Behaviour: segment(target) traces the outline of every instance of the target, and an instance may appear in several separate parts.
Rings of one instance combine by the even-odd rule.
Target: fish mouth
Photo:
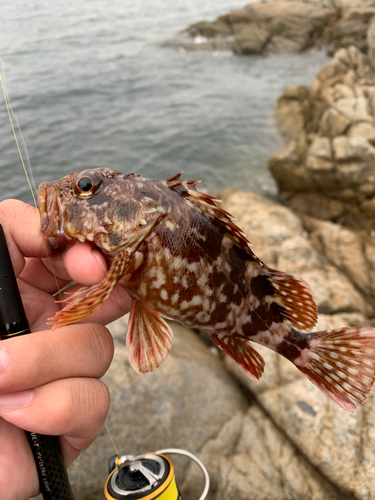
[[[51,249],[64,248],[71,239],[65,233],[63,229],[62,212],[60,209],[60,204],[58,195],[56,190],[52,184],[48,182],[44,182],[40,184],[38,191],[38,201],[40,217],[41,230],[45,237],[48,245]]]

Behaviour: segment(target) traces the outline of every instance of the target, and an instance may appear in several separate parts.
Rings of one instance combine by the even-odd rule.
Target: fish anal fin
[[[261,355],[254,349],[253,349],[248,340],[237,336],[225,335],[219,336],[212,333],[211,337],[217,346],[229,355],[244,371],[250,379],[256,381],[260,379],[264,369],[264,361]]]
[[[370,327],[346,327],[337,329],[312,333],[308,348],[304,349],[299,357],[295,359],[294,363],[300,371],[306,375],[309,379],[313,383],[342,408],[347,411],[356,412],[356,403],[364,403],[374,381],[375,371],[375,329]]]
[[[318,315],[317,307],[310,287],[304,280],[272,269],[267,268],[266,272],[268,278],[271,282],[274,290],[274,294],[272,298],[281,306],[281,313],[284,318],[290,321],[291,325],[302,331],[310,329],[316,324]]]
[[[82,320],[94,312],[109,296],[117,283],[129,268],[133,260],[131,254],[124,252],[118,255],[112,262],[103,280],[96,284],[88,287],[83,287],[74,293],[69,293],[67,298],[56,302],[68,304],[53,317],[49,319],[48,325],[53,325],[52,330],[62,326]]]
[[[140,373],[146,373],[152,371],[161,365],[168,355],[172,346],[173,333],[170,327],[161,317],[159,313],[138,301],[134,299],[130,312],[127,332],[126,343],[129,350],[129,358],[131,365],[135,372]]]

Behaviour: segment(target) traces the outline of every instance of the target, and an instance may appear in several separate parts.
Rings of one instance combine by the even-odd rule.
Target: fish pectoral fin
[[[135,372],[140,373],[146,373],[151,371],[160,366],[167,357],[172,347],[173,332],[167,323],[161,317],[159,313],[138,301],[134,300],[131,308],[128,325],[126,343],[129,350],[129,358],[131,365]]]
[[[313,333],[309,344],[293,362],[301,372],[305,374],[309,380],[342,408],[350,412],[356,412],[355,402],[364,403],[374,381],[375,373],[375,329],[370,327],[346,327]]]
[[[76,322],[85,318],[94,312],[109,296],[117,283],[126,272],[133,260],[131,254],[127,252],[123,252],[114,258],[103,280],[96,284],[88,287],[83,287],[74,293],[69,294],[68,298],[56,302],[68,304],[62,310],[56,313],[54,317],[50,318],[47,324],[52,325],[52,330],[65,325]]]
[[[219,336],[213,333],[211,337],[217,346],[225,352],[243,369],[245,373],[250,379],[255,381],[259,380],[263,372],[265,363],[262,357],[250,344],[248,340],[238,336],[226,335]]]

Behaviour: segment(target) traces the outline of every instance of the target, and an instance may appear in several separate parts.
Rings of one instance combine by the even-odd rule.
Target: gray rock
[[[313,468],[306,458],[302,456],[280,430],[275,427],[258,406],[254,405],[243,415],[223,426],[221,432],[206,444],[201,451],[201,457],[205,462],[210,464],[210,472],[212,479],[212,489],[208,499],[224,498],[234,500],[254,500],[295,499],[308,498],[312,500],[333,500],[339,498],[340,491]],[[192,493],[191,499],[197,499],[200,492],[198,484],[199,478],[198,474],[195,470],[190,472],[182,487],[188,484]]]
[[[234,53],[250,55],[265,52],[299,52],[311,47],[317,47],[326,46],[329,55],[333,55],[339,48],[354,46],[363,52],[372,54],[374,44],[371,23],[375,15],[375,4],[373,0],[270,0],[249,4],[244,7],[220,16],[212,22],[202,21],[189,26],[185,31],[193,37],[200,35],[210,38],[221,37],[235,37],[235,42],[232,46]]]
[[[336,11],[329,1],[321,2],[313,1],[277,0],[269,2],[250,3],[242,9],[238,9],[220,16],[212,22],[203,21],[193,24],[184,30],[192,37],[203,36],[209,38],[226,37],[235,38],[232,48],[235,53],[247,55],[268,52],[299,52],[315,44],[316,40],[323,31],[326,24]]]
[[[330,262],[314,245],[305,231],[301,220],[287,208],[277,203],[252,193],[238,192],[231,190],[221,194],[225,209],[236,216],[238,224],[250,238],[254,246],[254,250],[258,257],[270,266],[287,273],[297,275],[309,283],[312,288],[320,312],[327,314],[335,314],[339,312],[345,312],[367,314],[372,312],[372,307],[361,295],[348,277]],[[244,206],[251,207],[251,210],[243,211]]]
[[[269,167],[279,186],[280,199],[298,212],[372,231],[374,227],[375,165],[375,119],[373,111],[375,100],[375,72],[369,64],[369,59],[353,46],[336,52],[334,58],[326,63],[310,86],[307,97],[303,102],[298,97],[292,98],[290,89],[276,104],[283,111],[275,113],[286,143],[284,148],[269,159]],[[303,130],[296,129],[291,140],[283,133],[287,124],[288,109],[293,116],[297,106],[303,117]]]
[[[371,65],[375,70],[375,20],[371,20],[371,22],[367,31],[367,38],[368,52],[369,60]],[[375,18],[375,14],[374,12],[374,16]]]

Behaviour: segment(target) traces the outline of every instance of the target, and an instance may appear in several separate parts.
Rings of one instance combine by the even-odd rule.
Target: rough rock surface
[[[311,1],[306,2],[295,0],[277,0],[270,2],[263,2],[247,4],[244,8],[235,10],[220,16],[213,22],[204,21],[196,23],[187,28],[186,31],[197,43],[189,41],[182,45],[188,50],[231,50],[236,53],[245,55],[258,54],[270,52],[299,52],[315,44],[317,39],[321,37],[325,28],[332,18],[338,18],[338,11],[329,0],[323,2]]]
[[[299,52],[311,47],[326,46],[328,52],[331,56],[337,49],[354,45],[364,52],[373,50],[373,35],[368,31],[375,16],[375,0],[270,0],[257,3],[250,3],[241,8],[219,16],[215,21],[202,21],[189,26],[184,32],[191,36],[191,40],[179,41],[178,45],[188,50],[231,50],[236,54],[248,55],[275,52]]]
[[[251,382],[236,364],[209,344],[207,336],[193,332],[178,324],[173,324],[175,336],[172,351],[166,362],[155,372],[143,376],[135,374],[129,365],[127,350],[124,345],[126,324],[125,317],[110,326],[116,345],[115,359],[104,379],[110,389],[112,401],[108,424],[121,454],[136,454],[168,447],[182,447],[198,455],[207,467],[211,478],[210,500],[265,500],[306,498],[316,500],[371,500],[375,486],[374,471],[375,464],[373,419],[375,415],[375,396],[370,394],[367,404],[355,414],[344,412],[317,389],[288,361],[268,349],[256,346],[266,361],[265,373],[259,383]],[[288,208],[258,195],[228,189],[222,195],[224,208],[232,212],[253,243],[256,254],[269,265],[304,278],[310,283],[322,313],[316,329],[334,328],[345,325],[372,324],[375,304],[371,274],[367,267],[372,247],[361,246],[361,235],[331,222],[320,221],[309,217],[302,221]],[[103,488],[107,475],[107,459],[115,453],[104,430],[97,440],[70,468],[69,473],[77,500],[104,500]],[[195,465],[172,457],[178,471],[177,480],[185,500],[196,500],[203,488],[201,474]],[[345,250],[349,244],[351,252],[347,256]]]
[[[374,230],[375,200],[375,73],[368,58],[353,46],[346,49],[339,49],[332,59],[325,64],[309,88],[305,87],[287,89],[278,102],[276,112],[279,127],[286,143],[284,148],[269,159],[270,169],[278,184],[281,200],[300,213],[344,224],[354,228],[362,228],[370,232]]]
[[[333,223],[307,218],[302,221],[287,208],[253,194],[227,191],[223,196],[225,208],[237,215],[239,224],[253,242],[255,253],[270,265],[304,278],[310,283],[322,313],[315,330],[334,328],[346,325],[374,324],[374,304],[368,255],[372,252],[363,243],[362,234]],[[371,393],[366,404],[355,415],[344,412],[307,381],[292,364],[268,349],[257,346],[266,363],[264,376],[258,383],[250,381],[232,360],[224,358],[228,367],[257,399],[254,408],[260,407],[274,424],[317,470],[321,472],[330,483],[341,489],[338,498],[372,499],[375,486],[375,480],[372,472],[375,465],[372,422],[375,410],[375,396]],[[365,315],[359,303],[349,305],[348,301],[343,300],[339,309],[331,306],[337,301],[336,294],[342,285],[331,280],[326,270],[332,266],[342,282],[348,281],[353,290],[361,291],[362,299],[370,306]],[[331,297],[328,302],[322,301],[320,293]],[[347,287],[344,293],[347,300],[351,293]],[[374,250],[374,244],[370,241],[370,248]],[[281,496],[281,498],[295,498],[291,496]]]

